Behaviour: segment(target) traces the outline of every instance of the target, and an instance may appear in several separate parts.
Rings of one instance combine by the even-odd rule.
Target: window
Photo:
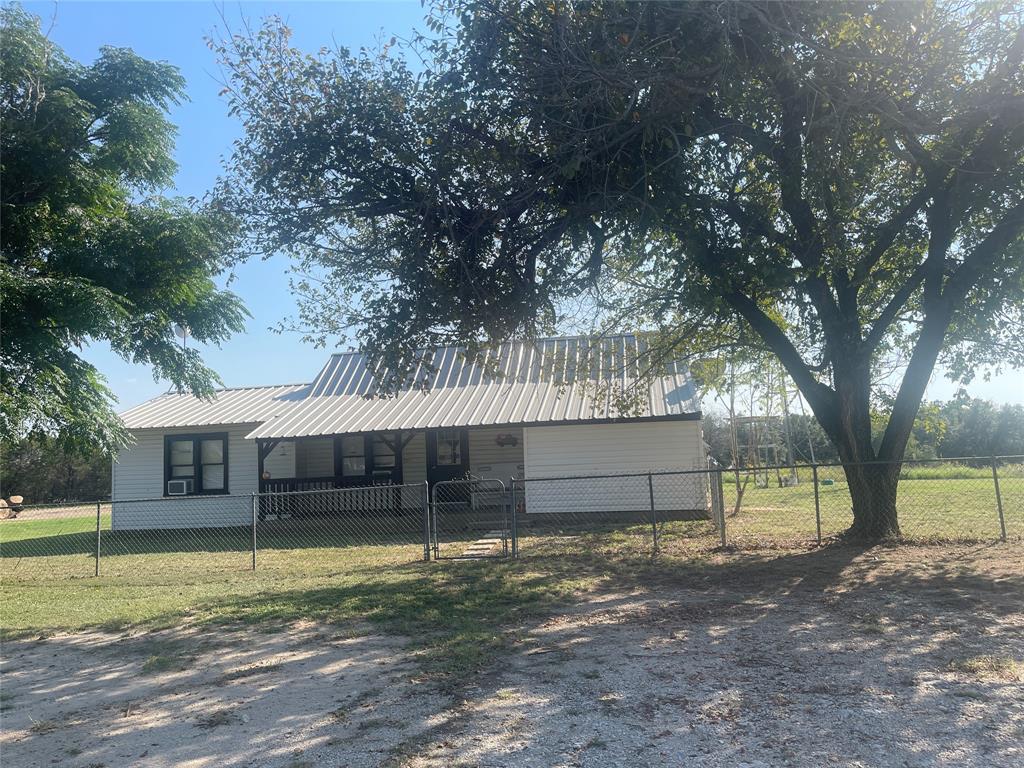
[[[361,434],[354,436],[342,436],[342,477],[361,476],[366,474],[365,440]]]
[[[225,463],[226,447],[226,440],[218,439],[202,439],[200,443],[200,462],[203,491],[226,491],[226,467]]]
[[[439,430],[437,433],[437,466],[457,466],[462,464],[462,447],[461,434],[459,430]]]
[[[382,435],[376,434],[373,437],[373,448],[374,470],[394,469],[396,466],[396,459],[394,451],[391,445],[386,441]],[[393,441],[396,438],[392,436]]]
[[[181,480],[186,482],[185,488],[187,494],[222,494],[228,492],[227,444],[229,439],[226,433],[195,435],[173,435],[165,437],[165,482],[164,495],[168,495],[167,481]]]
[[[192,440],[173,440],[170,444],[170,466],[171,470],[170,474],[171,478],[193,478],[195,473],[194,470],[194,445]]]

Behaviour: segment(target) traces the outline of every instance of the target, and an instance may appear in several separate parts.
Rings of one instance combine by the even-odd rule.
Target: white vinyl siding
[[[522,428],[517,427],[499,428],[489,428],[469,429],[468,433],[470,468],[473,475],[480,477],[500,480],[507,485],[510,478],[522,476],[524,469],[524,444]],[[517,440],[516,445],[498,445],[497,440],[500,435],[511,435]]]
[[[252,428],[249,424],[163,430],[137,430],[133,432],[134,444],[120,450],[112,471],[112,529],[211,527],[249,524],[251,520],[251,499],[245,495],[257,491],[258,456],[255,442],[244,438]],[[164,498],[164,440],[166,435],[219,433],[228,432],[228,493],[237,498],[221,496],[193,496]]]
[[[641,511],[650,507],[650,493],[646,477],[537,482],[529,482],[530,478],[613,475],[702,468],[704,460],[701,421],[664,421],[612,424],[531,427],[524,429],[527,513],[582,511]],[[656,508],[667,510],[705,509],[707,502],[706,475],[670,475],[653,477]]]

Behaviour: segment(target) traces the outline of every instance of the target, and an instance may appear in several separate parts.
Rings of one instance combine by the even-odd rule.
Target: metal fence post
[[[430,533],[431,529],[430,520],[430,494],[429,481],[423,481],[423,531],[424,561],[430,561]]]
[[[649,472],[647,477],[648,481],[650,510],[651,516],[653,547],[654,554],[658,554],[659,546],[657,524],[656,509],[653,485],[653,475]]]
[[[1007,539],[1004,512],[1001,497],[996,458],[993,456],[991,460],[992,471],[996,497],[999,522],[1000,526],[1000,540],[1005,543]]]
[[[101,550],[101,502],[97,501],[96,506],[96,544],[95,567],[95,576],[99,577]]]
[[[820,506],[818,468],[816,464],[812,464],[812,469],[814,496],[816,523],[816,528],[817,542],[819,546],[822,544],[822,532]]]
[[[722,468],[719,466],[716,471],[717,481],[717,491],[719,514],[719,520],[720,544],[724,549],[727,545],[726,518],[724,494],[724,476]]]
[[[510,478],[511,532],[511,554],[513,559],[518,559],[518,544],[517,509],[516,478]]]
[[[501,485],[502,525],[503,558],[510,556],[510,526],[509,497],[506,487],[502,481],[498,480]]]
[[[251,570],[256,571],[257,543],[257,525],[259,498],[255,491],[252,495],[252,513],[251,536]]]
[[[438,519],[439,515],[438,500],[439,489],[444,487],[440,484],[444,481],[440,481],[434,484],[432,488],[428,485],[428,500],[430,515],[430,534],[433,553],[434,560],[440,560],[440,549],[438,529]]]

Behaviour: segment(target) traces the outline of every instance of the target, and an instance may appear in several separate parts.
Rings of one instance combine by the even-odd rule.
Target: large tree
[[[151,365],[155,376],[200,395],[209,394],[218,379],[193,349],[183,350],[172,332],[175,324],[187,326],[196,340],[217,343],[243,328],[245,312],[237,296],[217,288],[213,278],[226,264],[236,226],[223,212],[154,196],[171,182],[176,167],[171,157],[175,129],[167,120],[166,110],[184,97],[184,81],[173,65],[143,60],[127,49],[103,48],[95,62],[86,66],[73,61],[41,32],[39,20],[13,4],[0,9],[0,119],[0,290],[3,315],[0,336],[0,436],[9,451],[16,440],[34,432],[58,437],[66,444],[110,452],[126,440],[103,376],[78,353],[85,342],[105,342],[126,360]]]
[[[758,344],[778,356],[846,465],[857,536],[873,538],[899,533],[895,505],[898,470],[927,382],[938,362],[965,377],[981,362],[1020,366],[1024,271],[1024,36],[1019,5],[997,3],[523,2],[519,0],[444,0],[428,15],[429,36],[356,53],[326,48],[311,56],[293,48],[280,21],[217,43],[233,108],[246,127],[221,190],[222,204],[247,220],[253,250],[289,250],[321,281],[301,281],[302,320],[319,339],[356,327],[363,346],[392,365],[412,346],[532,333],[556,325],[567,302],[610,320],[657,330],[667,344]],[[887,403],[887,420],[879,446],[872,445],[872,410]],[[877,387],[896,382],[894,396],[879,399]]]

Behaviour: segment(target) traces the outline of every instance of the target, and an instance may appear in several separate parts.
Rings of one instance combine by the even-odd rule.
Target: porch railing
[[[343,478],[329,477],[293,478],[277,478],[260,480],[260,493],[277,493],[301,491],[328,490],[341,487],[338,483]]]
[[[390,477],[382,478],[376,482],[368,483],[366,476],[361,475],[352,477],[340,477],[336,476],[275,478],[259,480],[259,493],[287,493],[299,491],[313,491],[374,486],[385,486],[394,485]]]

